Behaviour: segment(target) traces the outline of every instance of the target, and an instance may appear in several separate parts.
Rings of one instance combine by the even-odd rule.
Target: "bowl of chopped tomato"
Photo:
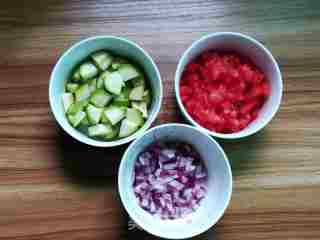
[[[207,35],[194,42],[183,54],[178,64],[175,75],[175,90],[177,101],[183,115],[190,123],[215,137],[230,139],[236,139],[248,136],[257,132],[266,126],[274,116],[278,110],[281,102],[283,87],[281,73],[278,64],[268,49],[259,42],[253,38],[240,33],[228,32],[220,32]]]

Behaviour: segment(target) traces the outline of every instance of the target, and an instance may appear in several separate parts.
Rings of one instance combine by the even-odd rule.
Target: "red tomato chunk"
[[[180,83],[180,95],[185,108],[192,118],[202,126],[210,130],[221,133],[233,133],[241,131],[257,118],[258,114],[270,93],[270,86],[264,74],[254,65],[251,62],[235,53],[209,51],[202,54],[187,65],[182,75]]]

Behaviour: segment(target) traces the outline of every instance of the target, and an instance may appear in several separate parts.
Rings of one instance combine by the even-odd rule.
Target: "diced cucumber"
[[[68,119],[70,123],[73,127],[77,127],[80,123],[85,117],[86,116],[85,112],[81,111],[78,112],[74,115],[68,115]]]
[[[121,91],[121,90],[123,86],[124,85],[123,80],[121,76],[118,72],[112,72],[106,77],[104,81],[104,85],[107,91],[108,91],[116,95],[120,95]]]
[[[102,112],[103,112],[103,108],[98,108],[90,104],[89,104],[86,110],[87,112],[88,119],[91,124],[98,124],[101,118]]]
[[[114,62],[114,64],[113,62],[111,66],[112,70],[118,70],[120,68],[121,64],[117,62]]]
[[[121,122],[121,124],[119,134],[118,136],[121,138],[126,137],[130,135],[135,132],[138,129],[138,125],[134,124],[136,123],[133,123],[127,119],[123,119]]]
[[[91,126],[88,128],[88,132],[89,136],[104,136],[112,133],[112,127],[109,125],[102,124],[99,124]]]
[[[110,101],[112,98],[112,96],[108,93],[102,89],[96,89],[92,94],[90,98],[90,102],[96,106],[97,107],[103,107],[107,105]]]
[[[144,87],[143,86],[140,86],[133,88],[130,93],[129,98],[130,100],[141,101],[143,98],[144,91]]]
[[[143,86],[145,89],[146,85],[145,79],[143,75],[142,75],[140,76],[139,76],[131,80],[132,83],[134,87]]]
[[[100,118],[101,123],[107,124],[111,124],[112,125],[108,118],[106,116],[104,112],[106,110],[104,110],[101,116],[101,120]]]
[[[89,87],[90,93],[93,93],[97,88],[97,79],[95,78],[90,80],[89,79],[88,85],[89,83]]]
[[[67,113],[73,115],[79,112],[79,111],[83,111],[84,109],[88,104],[89,103],[88,100],[82,100],[84,101],[75,102],[70,106]]]
[[[66,86],[66,91],[69,92],[73,93],[79,88],[79,84],[75,83],[67,83]]]
[[[92,54],[91,57],[92,58],[94,62],[98,67],[101,71],[105,71],[110,65],[113,59],[113,56],[107,52],[105,51],[99,51]]]
[[[90,91],[89,85],[88,84],[84,84],[80,86],[75,92],[75,100],[78,101],[76,102],[85,100],[90,97],[91,92]]]
[[[80,69],[79,68],[73,72],[72,79],[73,81],[77,82],[81,81]]]
[[[106,110],[105,109],[103,114],[105,114],[105,115],[112,125],[114,125],[120,121],[124,118],[126,113],[126,109],[122,107],[113,106],[109,106]]]
[[[120,127],[120,123],[119,123],[114,126],[112,126],[112,132],[109,134],[104,135],[103,138],[107,140],[110,140],[117,137],[119,133]]]
[[[124,81],[126,81],[135,78],[139,76],[139,71],[133,65],[129,64],[122,64],[118,70],[118,71],[121,76],[123,80]]]
[[[148,117],[147,104],[148,103],[141,101],[143,102],[133,101],[132,102],[132,107],[140,111],[141,112],[143,117],[146,118]]]
[[[111,68],[114,70],[118,70],[122,64],[124,64],[128,63],[128,60],[124,58],[119,57],[115,57],[111,65]]]
[[[81,125],[87,126],[90,125],[90,124],[87,114],[86,115],[83,119],[82,118]]]
[[[104,87],[104,79],[101,77],[102,75],[98,78],[97,83],[97,89],[103,89]]]
[[[98,89],[103,88],[104,88],[104,83],[105,79],[109,76],[111,72],[107,71],[104,71],[99,77],[97,83],[97,87]]]
[[[151,104],[151,99],[152,101],[151,96],[151,94],[149,90],[145,90],[147,91],[144,91],[143,97],[143,101],[146,102],[147,106]]]
[[[122,89],[122,90],[120,95],[116,96],[113,102],[114,105],[119,106],[128,107],[129,105],[129,96],[131,89],[126,86]]]
[[[74,97],[72,93],[63,93],[62,96],[62,101],[65,113],[66,112],[67,112],[72,104],[73,104],[74,100]]]
[[[98,74],[98,70],[96,66],[92,63],[90,62],[86,62],[80,65],[80,74],[81,78],[85,81],[94,77]]]
[[[134,108],[128,108],[126,112],[126,120],[127,118],[130,122],[134,123],[139,126],[143,124],[144,120],[141,112],[138,110]]]

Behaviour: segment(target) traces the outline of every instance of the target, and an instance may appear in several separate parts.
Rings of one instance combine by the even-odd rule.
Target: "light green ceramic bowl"
[[[142,135],[152,124],[160,110],[163,94],[161,78],[158,68],[148,53],[135,43],[123,38],[112,36],[98,36],[85,39],[73,45],[60,57],[53,70],[50,78],[49,89],[49,100],[52,113],[60,126],[70,135],[79,141],[93,146],[102,147],[111,147],[121,145],[129,142]],[[151,106],[149,110],[149,117],[143,126],[136,132],[132,135],[122,139],[111,141],[101,141],[90,138],[71,126],[67,120],[63,108],[61,100],[61,95],[64,91],[64,87],[66,82],[69,77],[70,73],[74,67],[76,65],[93,52],[102,49],[107,49],[114,53],[114,54],[128,58],[139,64],[146,74],[151,88],[153,97]]]

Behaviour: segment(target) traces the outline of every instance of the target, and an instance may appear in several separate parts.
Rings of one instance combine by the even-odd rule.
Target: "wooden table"
[[[173,76],[179,57],[190,44],[204,34],[217,31],[239,31],[257,38],[269,48],[279,62],[283,75],[285,89],[281,109],[269,126],[254,136],[238,142],[227,142],[221,141],[231,161],[234,177],[234,190],[231,203],[222,220],[212,229],[196,239],[320,239],[320,64],[320,2],[316,0],[266,1],[243,0],[239,1],[182,0],[118,1],[65,1],[37,0],[21,1],[13,0],[2,2],[0,10],[0,159],[0,239],[18,240],[31,239],[65,239],[69,240],[104,239],[156,239],[143,231],[127,231],[127,216],[120,203],[116,185],[117,179],[117,170],[124,147],[112,150],[92,148],[76,142],[63,134],[56,125],[50,113],[48,102],[48,82],[51,71],[58,57],[73,43],[89,36],[108,34],[126,37],[142,45],[151,55],[159,66],[163,78],[165,93],[162,109],[156,124],[180,121],[173,91]]]

